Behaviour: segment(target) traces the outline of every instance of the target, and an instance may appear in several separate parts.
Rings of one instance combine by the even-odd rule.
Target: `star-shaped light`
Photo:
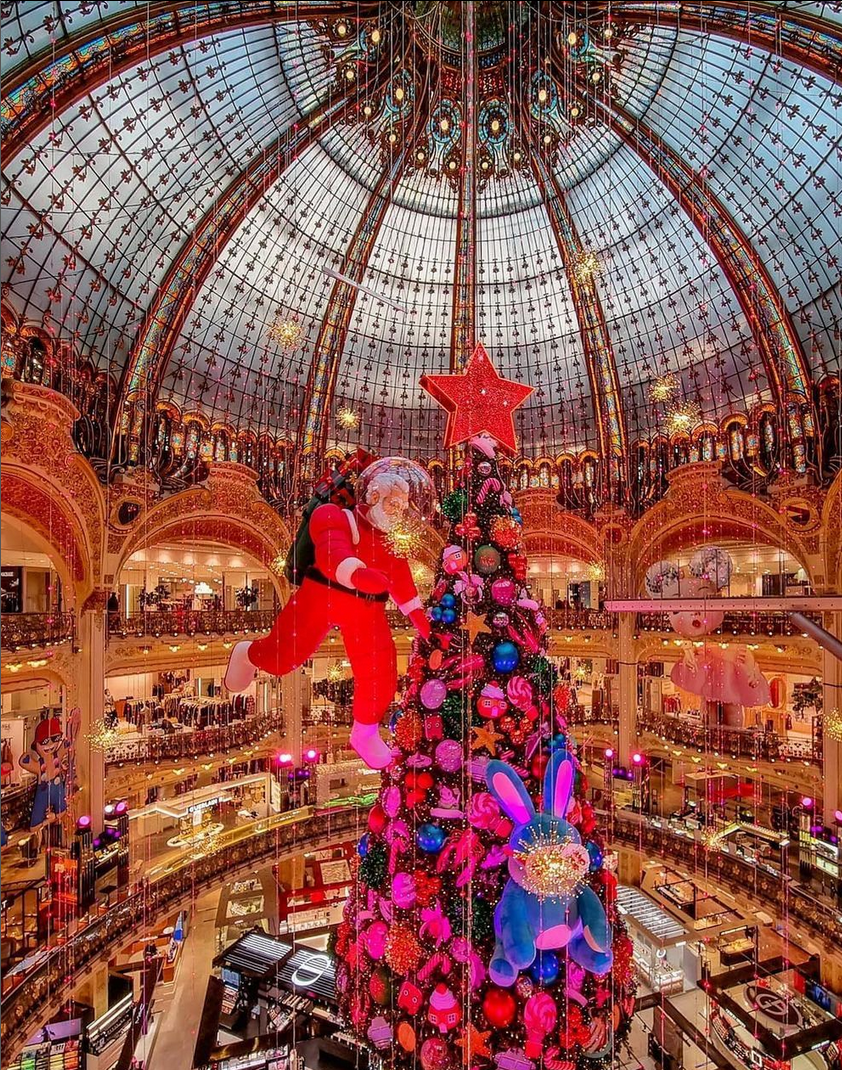
[[[444,444],[447,449],[483,433],[490,435],[503,448],[513,454],[517,451],[513,417],[515,411],[533,392],[534,388],[501,377],[494,367],[482,343],[478,343],[462,373],[450,375],[423,375],[419,384],[449,413]]]
[[[491,726],[472,727],[471,751],[486,749],[490,755],[495,756],[497,747],[497,741],[504,737]]]
[[[471,1058],[490,1058],[490,1052],[487,1042],[491,1031],[479,1031],[472,1022],[468,1022],[460,1039],[456,1040],[456,1045],[462,1049],[466,1067],[472,1065]]]

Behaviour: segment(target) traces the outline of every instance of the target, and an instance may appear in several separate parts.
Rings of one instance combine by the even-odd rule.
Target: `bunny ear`
[[[554,751],[546,770],[544,784],[544,808],[559,818],[564,818],[568,809],[572,793],[575,768],[571,755],[566,751]]]
[[[518,825],[527,824],[535,815],[534,805],[521,779],[511,766],[498,760],[493,760],[488,763],[486,771],[486,782],[490,792],[498,802],[505,813]]]

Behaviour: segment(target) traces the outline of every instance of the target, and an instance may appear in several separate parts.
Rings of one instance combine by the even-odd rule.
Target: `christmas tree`
[[[527,562],[522,549],[522,522],[498,470],[496,442],[514,448],[512,413],[527,389],[498,378],[483,350],[462,375],[430,377],[424,385],[450,412],[446,446],[470,439],[458,487],[440,503],[451,530],[428,606],[433,629],[429,641],[416,640],[409,664],[409,680],[393,722],[395,751],[361,842],[354,888],[336,937],[341,1006],[350,1027],[390,1065],[437,1070],[460,1066],[528,1070],[542,1058],[550,1070],[607,1067],[629,1026],[635,998],[630,942],[615,907],[616,886],[564,717],[568,696],[547,656],[545,616],[526,586]]]

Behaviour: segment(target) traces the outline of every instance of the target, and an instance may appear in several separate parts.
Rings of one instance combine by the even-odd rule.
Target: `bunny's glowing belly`
[[[582,932],[582,922],[578,920],[573,926],[564,924],[556,925],[545,930],[536,936],[535,945],[537,949],[548,949],[564,947],[573,939],[579,936]]]

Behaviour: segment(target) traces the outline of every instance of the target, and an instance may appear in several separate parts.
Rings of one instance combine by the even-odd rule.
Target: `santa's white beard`
[[[392,517],[387,514],[382,504],[378,503],[369,507],[366,518],[372,526],[383,532],[388,532],[395,526],[399,519],[398,517]]]

